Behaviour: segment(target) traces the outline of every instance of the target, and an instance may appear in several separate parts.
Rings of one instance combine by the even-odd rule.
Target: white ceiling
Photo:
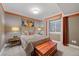
[[[75,12],[79,12],[79,3],[59,3],[58,5],[62,11],[63,11],[65,15],[70,14]]]
[[[74,12],[79,11],[79,4],[75,3],[69,3],[71,4],[66,3],[60,4],[62,3],[5,3],[3,4],[4,10],[16,13],[26,16],[28,16],[32,18],[43,19],[44,18],[52,15],[58,13],[62,11],[65,13],[63,14],[68,14]],[[38,7],[41,11],[39,14],[35,15],[30,11],[32,7],[33,9],[34,7]]]

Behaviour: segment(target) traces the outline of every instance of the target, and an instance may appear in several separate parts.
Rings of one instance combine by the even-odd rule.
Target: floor
[[[57,42],[57,49],[58,49],[58,52],[55,54],[55,56],[79,56],[79,49],[73,47],[70,47],[70,46],[64,46],[60,42]],[[15,48],[14,47],[10,49],[7,48],[7,49],[5,49],[5,51],[3,51],[3,55],[6,56],[8,55],[8,56],[12,56],[13,55],[13,56],[26,56],[25,52],[23,50],[20,46]],[[7,55],[6,55],[7,52]],[[4,49],[3,49],[4,50]],[[1,54],[2,55],[2,54]]]
[[[23,48],[21,47],[23,46],[18,46],[10,47],[6,47],[6,44],[1,51],[0,54],[0,56],[26,56],[26,54]]]
[[[69,46],[64,46],[59,42],[57,42],[57,44],[58,52],[54,55],[57,56],[79,56],[79,49],[77,48],[76,48]]]

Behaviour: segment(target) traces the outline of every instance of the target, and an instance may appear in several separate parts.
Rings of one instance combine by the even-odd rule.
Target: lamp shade
[[[19,27],[12,27],[12,31],[15,32],[19,31]]]
[[[38,30],[40,31],[41,29],[39,26]]]

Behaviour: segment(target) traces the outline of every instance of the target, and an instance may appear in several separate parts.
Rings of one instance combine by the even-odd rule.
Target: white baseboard
[[[79,49],[79,46],[74,45],[72,44],[68,44],[69,46]]]

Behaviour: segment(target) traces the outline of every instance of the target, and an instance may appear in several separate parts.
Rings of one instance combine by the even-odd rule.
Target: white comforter
[[[22,47],[25,49],[28,43],[36,41],[41,40],[48,37],[49,36],[35,34],[33,35],[21,35],[21,37]]]

